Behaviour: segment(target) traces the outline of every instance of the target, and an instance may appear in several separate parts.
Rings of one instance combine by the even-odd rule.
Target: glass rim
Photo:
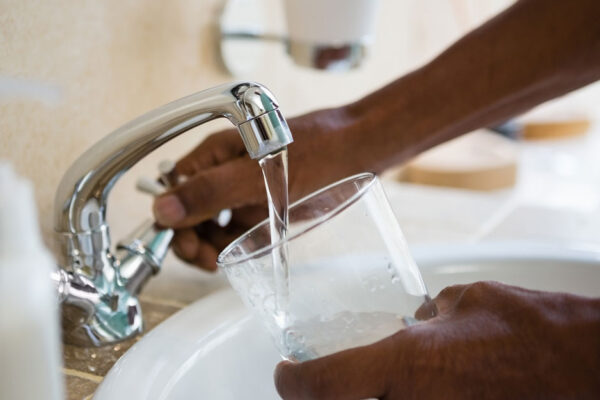
[[[290,210],[307,201],[318,196],[327,191],[350,181],[354,181],[365,178],[369,180],[367,184],[327,213],[316,218],[301,230],[280,240],[275,243],[271,243],[231,261],[224,261],[223,258],[227,255],[246,238],[251,234],[265,225],[269,223],[268,217],[241,235],[224,248],[219,254],[217,258],[217,264],[219,268],[227,268],[270,253],[273,249],[300,237],[329,220],[343,211],[362,197],[371,187],[376,181],[377,176],[373,173],[369,172],[364,172],[353,175],[332,183],[307,195],[296,201],[289,206]]]

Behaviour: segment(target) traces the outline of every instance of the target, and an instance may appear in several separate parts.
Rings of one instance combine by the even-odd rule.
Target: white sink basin
[[[257,321],[253,319],[232,290],[224,290],[187,307],[161,324],[128,351],[110,371],[100,386],[94,398],[98,400],[201,399],[221,400],[238,399],[278,399],[271,376],[275,366],[281,360],[267,335]],[[600,296],[600,252],[571,248],[547,247],[529,244],[491,243],[481,243],[468,246],[443,246],[412,248],[413,252],[430,292],[433,297],[445,286],[482,280],[496,280],[535,289],[565,291],[588,296]]]

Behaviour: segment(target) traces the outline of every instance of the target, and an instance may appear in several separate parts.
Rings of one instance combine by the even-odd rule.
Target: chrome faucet
[[[61,300],[64,340],[68,343],[86,346],[100,346],[127,339],[142,331],[143,323],[138,294],[147,280],[159,271],[173,234],[173,230],[157,228],[150,220],[138,228],[124,241],[119,242],[116,253],[111,252],[111,242],[106,216],[107,199],[112,188],[121,175],[146,155],[168,141],[194,127],[216,118],[225,117],[236,126],[251,158],[259,159],[288,145],[293,139],[273,95],[262,84],[241,82],[221,86],[200,92],[173,102],[152,111],[126,124],[97,143],[75,161],[65,174],[56,192],[54,221],[58,245],[59,270],[53,277]]]

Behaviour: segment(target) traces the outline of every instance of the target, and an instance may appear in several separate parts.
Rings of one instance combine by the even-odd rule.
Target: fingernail
[[[157,198],[154,204],[154,212],[157,222],[162,225],[170,226],[180,221],[185,218],[186,214],[184,206],[176,196],[169,194],[171,195],[162,196]]]

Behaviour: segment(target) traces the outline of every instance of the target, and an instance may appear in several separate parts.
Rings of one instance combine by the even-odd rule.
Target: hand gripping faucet
[[[57,237],[59,269],[53,277],[61,301],[64,342],[84,346],[100,346],[124,340],[142,331],[143,323],[138,294],[147,280],[159,271],[173,234],[171,229],[160,230],[149,220],[118,245],[115,254],[111,250],[111,242],[106,216],[107,199],[112,188],[121,175],[146,155],[166,142],[194,127],[216,118],[225,117],[236,126],[251,158],[258,159],[283,148],[293,141],[286,122],[280,112],[274,96],[262,85],[249,82],[238,82],[209,89],[173,102],[152,111],[126,124],[97,143],[76,160],[64,175],[56,194],[54,213],[55,233]]]

